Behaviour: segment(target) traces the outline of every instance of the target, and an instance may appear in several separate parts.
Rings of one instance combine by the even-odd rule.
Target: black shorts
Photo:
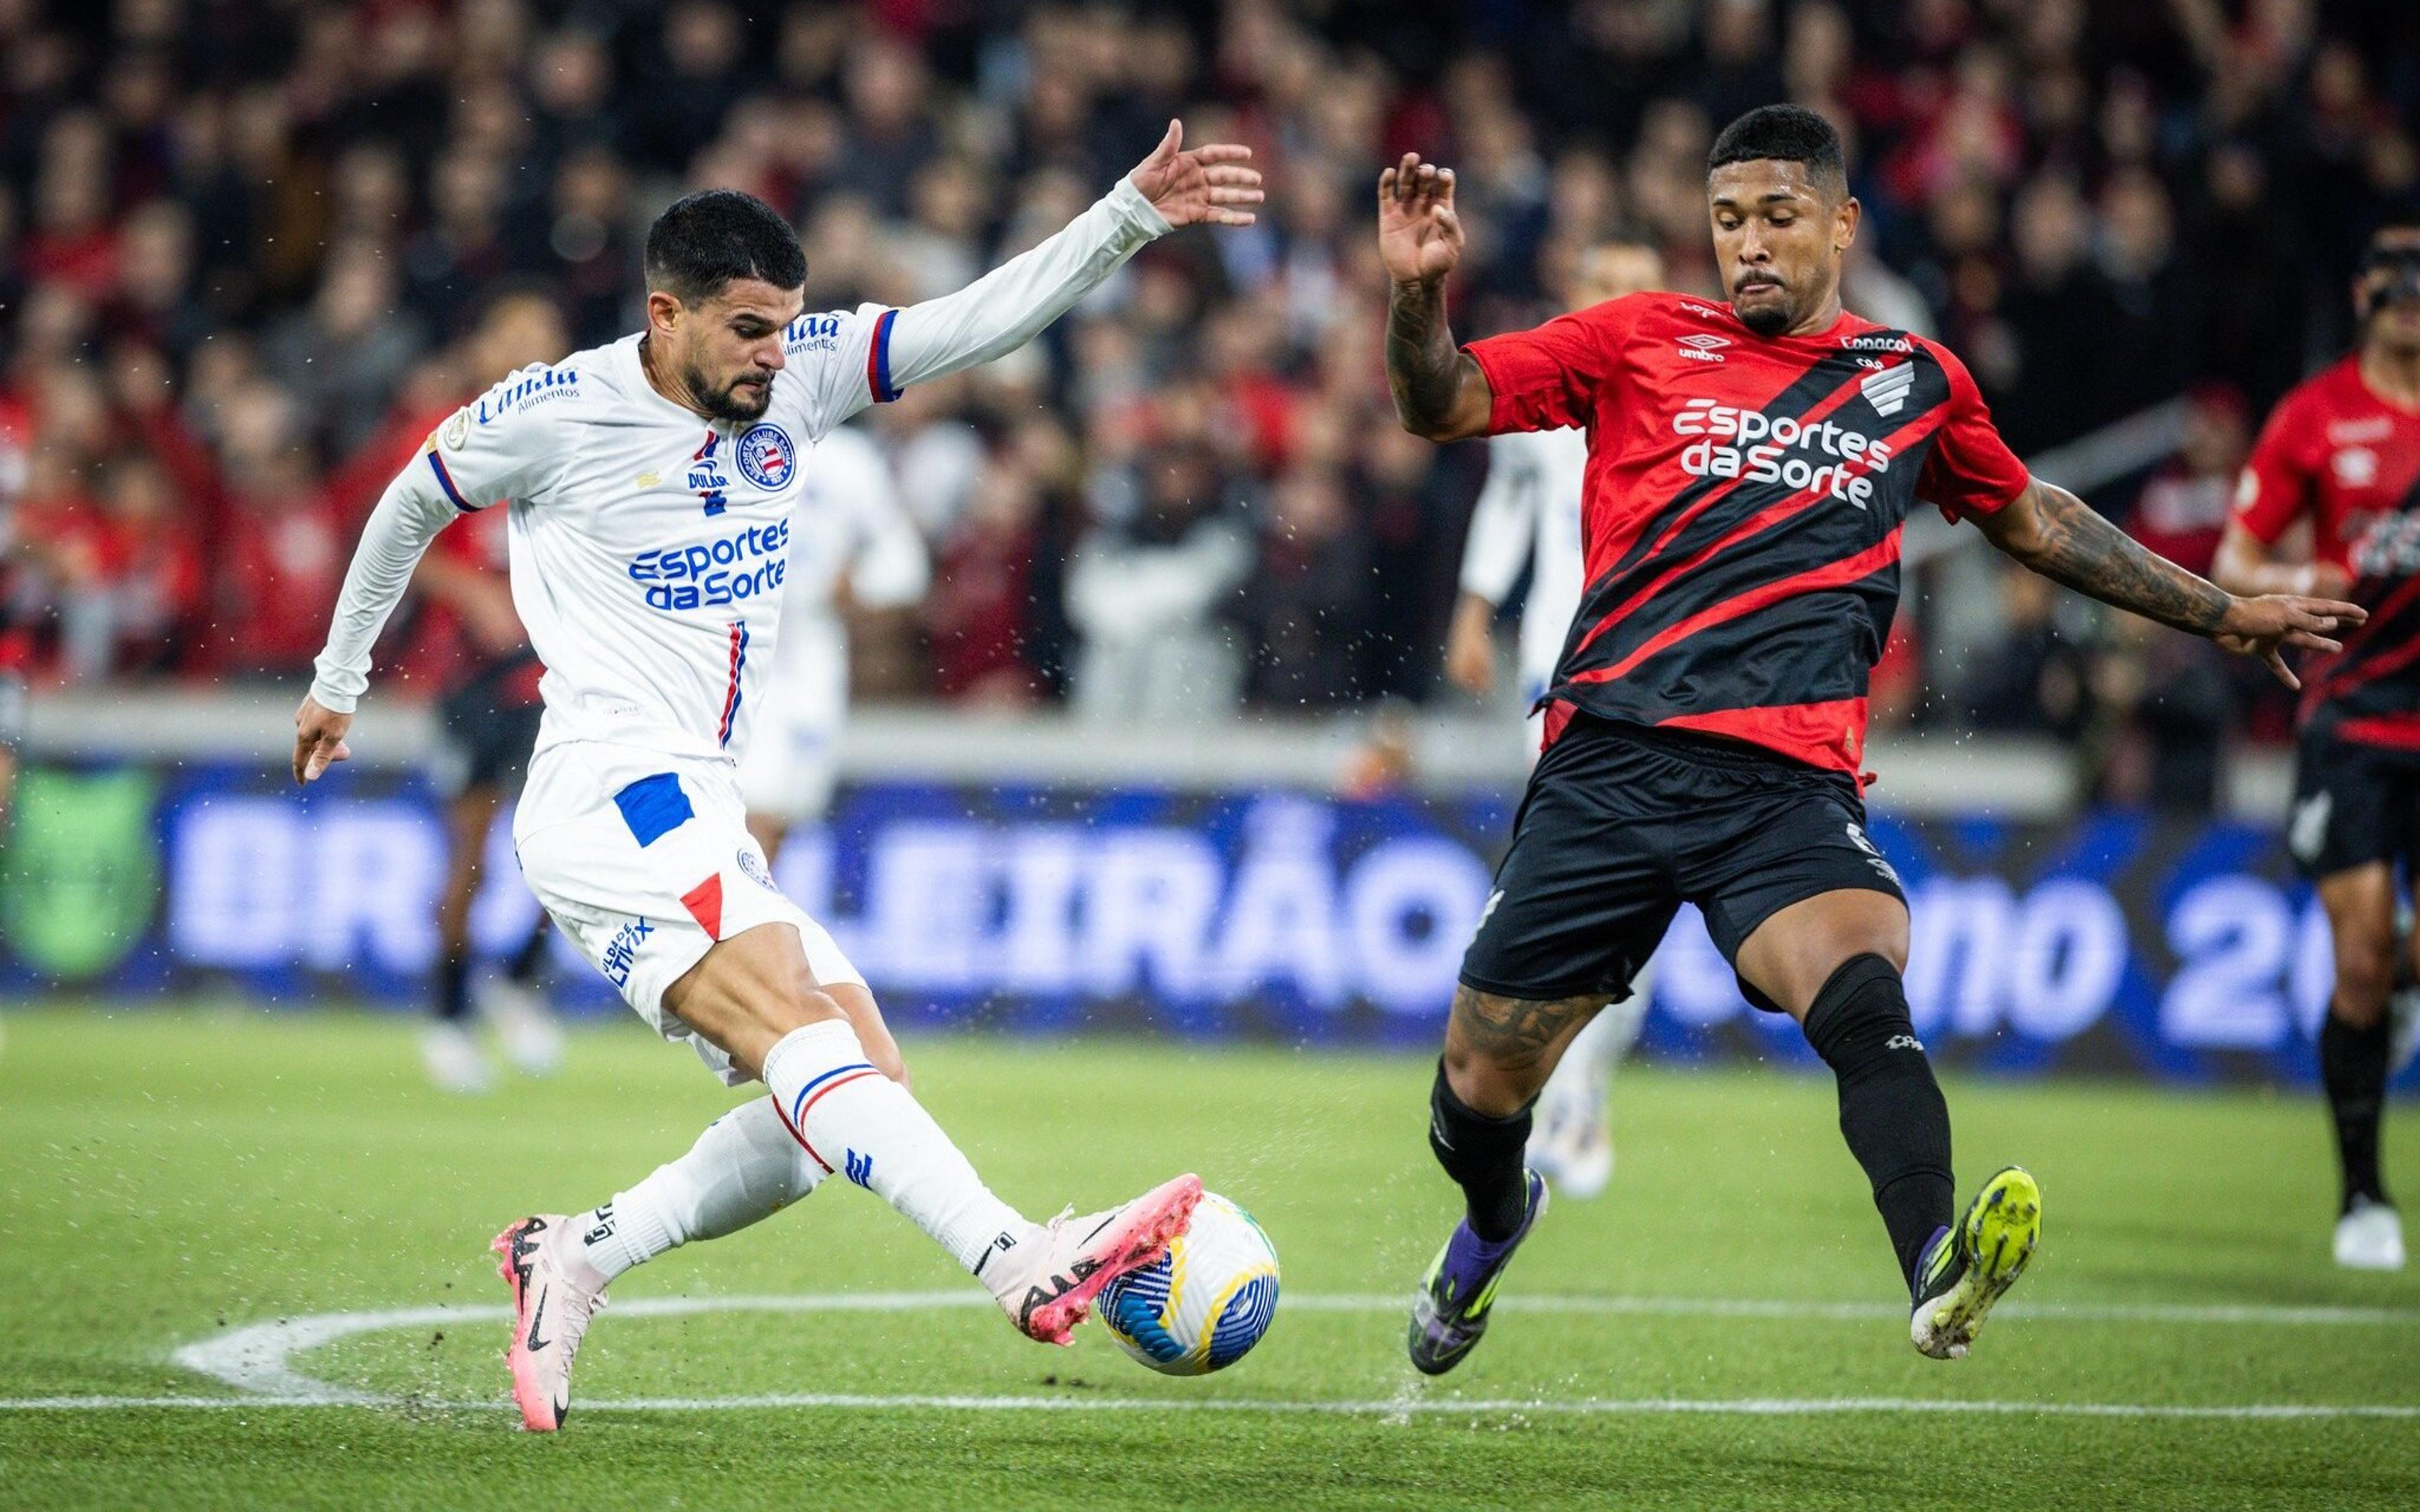
[[[1683,901],[1701,908],[1713,941],[1729,961],[1758,926],[1780,909],[1824,892],[1845,888],[1879,891],[1905,900],[1896,874],[1865,834],[1863,803],[1853,779],[1718,738],[1624,725],[1578,715],[1543,756],[1532,777],[1459,980],[1477,992],[1528,1000],[1629,994],[1631,980],[1656,948]]]
[[[494,788],[507,796],[517,795],[526,776],[542,714],[542,705],[519,703],[504,695],[502,677],[481,677],[440,701],[439,739],[431,775],[442,795],[450,800],[476,788]]]
[[[2420,854],[2420,754],[2343,742],[2322,727],[2306,730],[2297,745],[2295,802],[2288,825],[2288,848],[2306,877],[2316,880],[2371,863],[2403,861],[2408,867]]]

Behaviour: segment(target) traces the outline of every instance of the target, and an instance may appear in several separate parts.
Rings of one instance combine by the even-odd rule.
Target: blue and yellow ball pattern
[[[1264,1336],[1273,1319],[1280,1288],[1280,1262],[1266,1235],[1250,1214],[1218,1194],[1204,1193],[1187,1226],[1158,1261],[1117,1278],[1102,1290],[1095,1311],[1123,1348],[1146,1366],[1168,1375],[1193,1376],[1222,1369],[1239,1359]]]

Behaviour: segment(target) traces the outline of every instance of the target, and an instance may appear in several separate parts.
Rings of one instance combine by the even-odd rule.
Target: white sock
[[[819,1169],[839,1172],[883,1197],[975,1274],[997,1245],[1012,1244],[1032,1227],[1019,1213],[990,1193],[962,1153],[908,1091],[871,1065],[852,1026],[845,1019],[829,1019],[797,1029],[776,1043],[764,1059],[763,1079]]]
[[[608,1280],[686,1242],[721,1237],[752,1224],[812,1192],[825,1174],[793,1136],[769,1098],[758,1098],[729,1112],[706,1129],[687,1154],[661,1166],[613,1199],[569,1220],[570,1230],[582,1237],[587,1260]]]

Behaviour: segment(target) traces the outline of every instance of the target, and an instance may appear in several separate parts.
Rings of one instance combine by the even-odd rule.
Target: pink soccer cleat
[[[981,1276],[1014,1323],[1032,1339],[1063,1346],[1071,1343],[1071,1330],[1088,1316],[1094,1297],[1114,1278],[1156,1261],[1187,1224],[1203,1191],[1199,1177],[1187,1173],[1118,1208],[1079,1217],[1068,1212],[1032,1229],[1011,1248],[994,1254]]]
[[[531,1215],[510,1225],[490,1245],[503,1258],[498,1272],[513,1291],[515,1309],[513,1331],[505,1357],[512,1375],[514,1397],[528,1431],[554,1431],[561,1427],[569,1408],[569,1379],[573,1360],[588,1323],[606,1302],[602,1278],[580,1252],[564,1215]]]

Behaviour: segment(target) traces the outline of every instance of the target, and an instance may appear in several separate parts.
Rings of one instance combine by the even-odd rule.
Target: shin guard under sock
[[[1867,1174],[1902,1272],[1911,1281],[1922,1249],[1935,1232],[1955,1221],[1950,1128],[1947,1105],[1911,1021],[1900,973],[1886,959],[1868,952],[1842,964],[1820,992],[1803,1022],[1808,1042],[1835,1072],[1838,1086],[1839,1122],[1846,1143]]]
[[[1440,1059],[1432,1095],[1431,1147],[1440,1165],[1464,1190],[1472,1231],[1482,1241],[1499,1242],[1515,1233],[1528,1211],[1528,1187],[1523,1158],[1532,1121],[1528,1106],[1507,1118],[1492,1118],[1468,1108],[1452,1091]]]
[[[2332,1012],[2325,1019],[2318,1041],[2321,1075],[2335,1126],[2343,1180],[2343,1208],[2349,1210],[2355,1196],[2386,1203],[2380,1163],[2380,1137],[2390,1037],[2389,1026],[2383,1015],[2367,1028],[2351,1026]]]

